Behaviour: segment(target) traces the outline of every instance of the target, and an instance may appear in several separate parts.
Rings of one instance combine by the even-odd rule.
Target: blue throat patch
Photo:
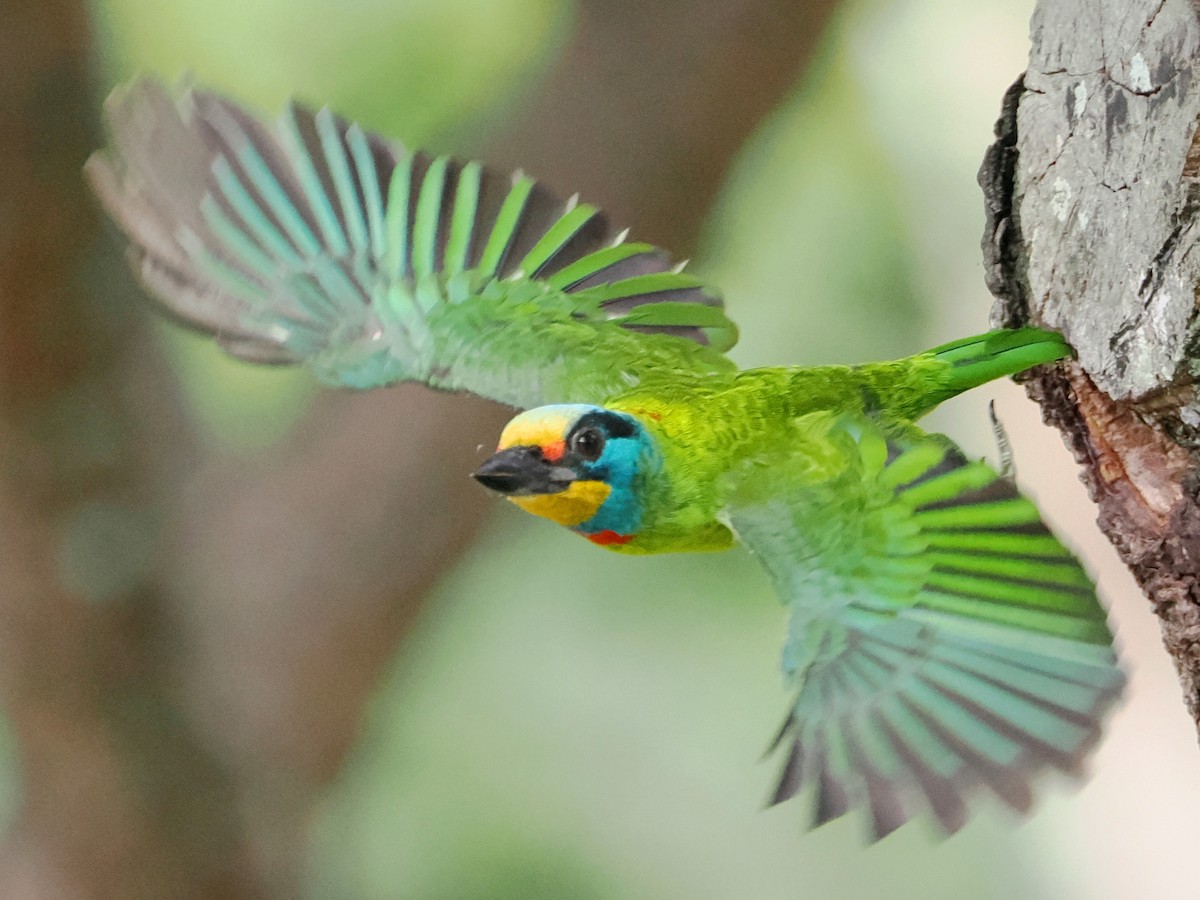
[[[609,441],[601,458],[591,468],[589,475],[610,485],[611,493],[593,517],[577,526],[576,530],[586,535],[609,531],[623,536],[637,534],[641,527],[643,516],[642,504],[637,492],[638,478],[644,466],[650,462],[645,439],[623,438]]]

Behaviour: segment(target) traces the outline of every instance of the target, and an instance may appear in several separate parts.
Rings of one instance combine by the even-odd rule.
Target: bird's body
[[[190,90],[177,100],[157,82],[141,80],[114,94],[107,107],[115,149],[88,162],[100,198],[132,240],[131,258],[144,283],[176,316],[212,334],[228,352],[254,363],[304,363],[331,385],[362,389],[409,381],[488,397],[521,408],[475,476],[484,486],[612,551],[643,554],[723,550],[742,543],[760,559],[790,613],[782,667],[795,699],[776,742],[786,755],[775,801],[816,782],[818,823],[860,804],[870,809],[876,835],[884,835],[924,808],[949,832],[966,820],[965,794],[986,785],[1017,810],[1030,807],[1030,780],[1044,767],[1076,771],[1122,685],[1103,611],[1086,574],[1008,477],[967,459],[944,437],[924,433],[914,422],[940,402],[977,384],[1071,355],[1062,336],[1033,328],[986,333],[896,361],[862,365],[738,370],[723,354],[737,338],[718,295],[651,245],[629,242],[591,206],[558,199],[528,178],[413,152],[333,117],[292,106],[273,127],[216,95]]]
[[[949,397],[996,376],[997,370],[1018,372],[1034,364],[1064,358],[1070,351],[1058,335],[1028,328],[999,343],[994,335],[956,343],[905,359],[854,366],[776,367],[698,374],[694,370],[660,369],[633,388],[602,400],[602,408],[629,414],[652,436],[662,458],[646,460],[637,493],[645,501],[637,529],[624,532],[607,526],[611,522],[569,522],[546,515],[613,551],[631,553],[691,552],[727,549],[735,543],[724,514],[740,485],[740,474],[756,467],[770,467],[781,457],[799,456],[813,461],[812,479],[819,481],[837,477],[844,462],[836,452],[826,452],[827,431],[838,418],[866,417],[888,432],[902,436],[908,425]]]
[[[647,513],[638,531],[603,544],[614,551],[645,553],[724,550],[735,542],[722,518],[741,466],[769,465],[784,447],[789,454],[800,449],[797,443],[820,438],[811,428],[831,412],[863,413],[871,396],[897,400],[900,393],[918,393],[921,385],[904,383],[921,371],[921,360],[911,366],[894,364],[819,368],[765,368],[697,377],[664,378],[603,401],[602,407],[636,416],[655,440],[664,458],[644,487]]]

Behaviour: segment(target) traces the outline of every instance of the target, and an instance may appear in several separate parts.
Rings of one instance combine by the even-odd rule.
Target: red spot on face
[[[661,413],[641,408],[630,410],[637,415],[640,415],[651,419],[655,421],[661,421],[663,417]]]
[[[605,530],[597,533],[583,535],[590,541],[601,546],[616,545],[622,545],[628,543],[633,539],[634,535],[622,535],[610,530]]]
[[[565,453],[565,442],[561,440],[542,445],[541,449],[544,458],[549,461],[556,462],[562,459]]]

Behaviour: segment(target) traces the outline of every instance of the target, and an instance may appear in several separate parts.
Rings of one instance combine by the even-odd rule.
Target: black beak
[[[500,451],[484,462],[472,476],[485,487],[502,494],[514,496],[557,493],[565,489],[577,477],[571,469],[556,465],[545,459],[540,448],[533,446],[519,446]]]

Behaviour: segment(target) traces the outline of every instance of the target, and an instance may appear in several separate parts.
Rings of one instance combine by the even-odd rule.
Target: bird
[[[333,114],[291,101],[272,119],[214,92],[145,75],[115,89],[104,104],[109,140],[84,166],[93,190],[127,239],[130,264],[148,293],[179,322],[211,335],[228,354],[250,363],[305,366],[327,386],[364,390],[405,382],[489,398],[518,410],[473,478],[493,493],[609,551],[628,554],[725,551],[739,544],[759,560],[787,612],[781,668],[790,703],[770,750],[781,767],[770,805],[809,791],[813,826],[862,809],[877,840],[917,817],[952,835],[968,821],[978,793],[989,792],[1020,813],[1031,809],[1035,781],[1050,769],[1079,775],[1124,684],[1106,615],[1087,573],[1012,480],[915,423],[942,401],[988,381],[1072,357],[1062,335],[1034,327],[990,331],[891,362],[739,369],[725,355],[738,338],[719,291],[655,246],[633,240],[593,205],[559,195],[528,176],[407,148]]]

